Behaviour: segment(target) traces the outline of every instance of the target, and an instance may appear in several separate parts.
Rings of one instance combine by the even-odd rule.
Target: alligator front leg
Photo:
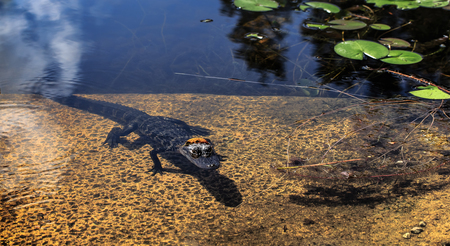
[[[137,129],[138,128],[138,124],[136,123],[130,123],[122,129],[123,128],[116,127],[112,128],[103,144],[107,144],[112,148],[117,147],[120,142],[120,137],[122,136],[126,136]]]
[[[160,151],[154,149],[150,151],[150,155],[152,160],[154,164],[154,165],[151,171],[153,172],[152,176],[157,174],[158,173],[162,174],[163,170],[161,163],[157,155],[159,152]]]

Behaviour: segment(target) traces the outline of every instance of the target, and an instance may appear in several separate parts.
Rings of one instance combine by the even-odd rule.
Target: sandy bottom
[[[109,130],[118,124],[100,116],[64,106],[46,99],[33,99],[27,96],[1,95],[0,114],[0,190],[0,243],[5,244],[133,245],[383,245],[450,245],[450,172],[447,166],[423,176],[406,179],[384,181],[363,179],[358,182],[316,182],[310,179],[297,179],[275,171],[269,167],[284,165],[287,157],[288,136],[292,131],[290,124],[353,103],[347,99],[280,97],[251,97],[179,94],[149,95],[127,94],[123,95],[84,95],[90,98],[126,105],[153,115],[165,116],[182,120],[191,125],[201,126],[212,131],[210,138],[216,145],[216,152],[223,157],[222,166],[216,171],[197,170],[182,155],[175,153],[163,154],[160,159],[166,171],[163,175],[152,176],[150,170],[153,164],[149,155],[152,146],[132,144],[139,137],[132,132],[117,149],[110,149],[102,144]],[[316,133],[320,129],[326,132],[342,131],[339,118],[330,119],[326,126],[311,125]],[[403,239],[403,235],[419,224],[419,220],[428,223],[421,234],[412,234],[411,239]]]

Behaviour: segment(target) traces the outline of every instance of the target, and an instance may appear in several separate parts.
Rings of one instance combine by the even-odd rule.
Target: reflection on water
[[[46,95],[69,95],[73,92],[74,84],[78,79],[80,71],[79,65],[83,51],[80,35],[79,22],[72,13],[78,10],[78,0],[61,2],[56,0],[48,1],[25,1],[8,1],[2,7],[0,35],[1,39],[2,79],[1,87],[4,93],[14,93],[25,92],[38,85],[41,86],[41,92]]]

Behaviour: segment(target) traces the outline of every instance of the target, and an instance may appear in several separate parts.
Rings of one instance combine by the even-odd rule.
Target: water
[[[413,20],[412,24],[386,34],[407,40],[417,39],[416,51],[426,55],[421,63],[405,66],[388,65],[366,58],[362,61],[343,59],[333,52],[334,43],[359,37],[363,32],[328,30],[319,32],[305,27],[306,22],[321,22],[330,15],[320,10],[295,11],[298,2],[286,2],[284,8],[264,14],[237,10],[231,1],[0,1],[0,185],[0,243],[5,244],[52,244],[95,245],[99,244],[188,245],[265,245],[315,244],[319,245],[402,244],[428,245],[434,243],[449,244],[449,222],[448,118],[440,101],[371,101],[367,97],[390,98],[407,95],[418,82],[401,76],[361,69],[365,65],[375,68],[386,66],[401,73],[429,79],[442,86],[448,85],[447,49],[440,50],[439,45],[447,43],[447,11],[442,9],[397,10],[394,6],[379,9],[369,5],[381,22],[396,27]],[[152,176],[151,146],[133,133],[126,137],[118,148],[110,149],[102,144],[110,129],[118,124],[99,115],[59,104],[51,99],[72,94],[131,107],[149,114],[169,117],[211,130],[209,136],[222,160],[220,169],[213,171],[199,170],[178,153],[159,154],[165,174]],[[295,159],[306,165],[322,165],[285,174],[274,169],[296,164]],[[408,240],[401,237],[421,220],[428,222],[423,232]],[[350,10],[361,16],[371,16],[369,9]],[[366,38],[373,39],[384,33],[368,30]],[[246,38],[248,33],[262,34],[263,40]],[[346,2],[341,8],[353,7],[366,2]],[[337,165],[329,163],[361,158],[361,160]],[[327,180],[317,181],[316,176]]]

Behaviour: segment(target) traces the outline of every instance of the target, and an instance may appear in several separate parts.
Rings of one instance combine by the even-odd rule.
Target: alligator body
[[[117,147],[120,142],[120,138],[134,132],[144,138],[154,149],[149,153],[154,164],[152,171],[155,174],[163,170],[157,154],[170,151],[178,151],[190,161],[198,167],[204,169],[217,169],[220,165],[219,156],[215,153],[213,144],[208,139],[202,138],[194,138],[195,135],[201,135],[208,134],[207,130],[197,127],[191,127],[184,122],[179,120],[160,116],[151,116],[141,111],[132,108],[117,104],[89,99],[76,96],[71,96],[54,100],[60,103],[75,108],[84,110],[110,119],[124,126],[122,128],[114,126],[107,136],[103,144],[107,144],[112,148]]]

